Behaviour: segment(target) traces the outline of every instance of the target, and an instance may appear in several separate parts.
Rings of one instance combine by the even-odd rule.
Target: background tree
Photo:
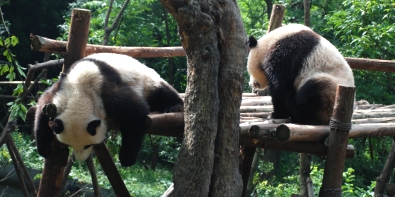
[[[26,66],[28,63],[32,63],[43,60],[44,53],[31,51],[30,46],[30,33],[51,38],[55,38],[60,35],[58,25],[64,22],[63,15],[68,6],[74,0],[66,0],[64,1],[54,0],[36,1],[24,0],[20,0],[16,1],[10,1],[10,3],[3,6],[2,9],[4,13],[4,18],[9,21],[9,31],[19,39],[19,44],[13,49],[13,53],[18,56],[18,61],[22,66]]]
[[[364,0],[360,1],[354,0],[347,0],[343,2],[344,9],[337,11],[327,17],[328,25],[323,29],[334,33],[336,38],[341,43],[340,49],[344,56],[365,58],[382,59],[391,60],[395,58],[395,47],[393,43],[395,32],[395,12],[393,0],[384,0],[370,1]],[[391,73],[368,71],[360,71],[354,70],[357,90],[357,99],[365,99],[373,103],[391,104],[395,103],[395,99],[394,95],[395,91],[394,82],[395,78],[395,74]]]

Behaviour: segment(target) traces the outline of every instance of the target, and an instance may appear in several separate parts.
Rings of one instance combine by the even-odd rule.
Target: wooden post
[[[376,180],[376,185],[375,189],[374,194],[375,197],[383,196],[385,186],[387,186],[385,184],[389,182],[390,177],[395,166],[395,138],[394,141],[392,143],[391,149],[389,154],[388,155],[387,160],[381,174]],[[387,195],[389,195],[388,193],[387,191]]]
[[[118,196],[126,197],[130,196],[130,195],[121,177],[107,148],[104,143],[100,143],[100,144],[95,145],[94,144],[93,149],[96,155],[99,160],[104,172],[108,178],[113,189],[117,197]]]
[[[91,13],[89,10],[81,9],[73,9],[72,11],[70,28],[69,33],[68,41],[67,43],[63,69],[62,72],[66,71],[70,68],[73,63],[79,60],[85,56],[86,44],[88,40]]]
[[[334,109],[330,124],[331,129],[328,142],[328,148],[324,171],[323,183],[322,184],[319,195],[321,197],[342,197],[342,175],[344,168],[346,150],[348,139],[348,134],[351,127],[351,121],[353,110],[353,106],[355,91],[355,87],[346,87],[339,85],[337,89]]]
[[[47,159],[45,161],[42,177],[39,188],[38,197],[44,197],[51,196],[55,197],[60,196],[62,188],[61,187],[63,171],[67,163],[69,152],[68,146],[57,141],[55,137],[51,156]],[[91,13],[89,10],[79,9],[73,9],[71,19],[71,24],[68,41],[64,64],[62,72],[65,72],[76,61],[80,59],[84,56],[85,49],[88,36]]]
[[[251,170],[254,157],[256,153],[255,153],[258,148],[254,147],[243,146],[242,149],[242,153],[240,156],[241,158],[239,159],[243,162],[240,162],[240,168],[242,176],[243,184],[243,188],[242,195],[243,197],[247,196],[247,187],[249,179],[249,176],[251,176]]]
[[[274,4],[272,8],[272,12],[271,14],[269,23],[267,32],[269,32],[277,28],[282,26],[283,17],[284,17],[285,6],[277,4]]]

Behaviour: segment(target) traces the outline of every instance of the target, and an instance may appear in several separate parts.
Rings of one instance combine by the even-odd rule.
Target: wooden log
[[[147,134],[161,135],[164,136],[183,137],[184,129],[184,115],[181,111],[176,113],[154,114],[150,114],[148,118],[149,118],[150,123],[148,124],[150,125],[148,129],[147,130]]]
[[[393,112],[372,112],[368,113],[362,112],[355,112],[353,115],[353,119],[357,119],[374,118],[380,118],[391,117],[395,117],[395,113]]]
[[[241,117],[240,119],[240,123],[247,123],[262,122],[266,120],[266,119],[261,118],[249,117]]]
[[[241,106],[240,109],[240,113],[253,112],[272,112],[273,110],[273,106],[269,105],[271,106]]]
[[[102,53],[104,52],[109,53],[113,53],[124,54],[132,57],[139,58],[147,58],[164,57],[168,57],[185,56],[185,50],[181,47],[131,47],[111,46],[107,46],[87,44],[84,53],[84,57],[94,53]],[[43,37],[37,35],[31,37],[31,46],[32,50],[37,51],[43,52],[58,53],[65,53],[66,49],[67,41],[59,41]]]
[[[91,14],[90,10],[78,9],[73,9],[71,22],[69,31],[68,42],[67,42],[63,68],[62,72],[66,72],[71,66],[75,62],[79,60],[84,57],[86,46],[88,39]]]
[[[395,195],[395,183],[386,183],[385,185],[387,193],[387,196],[391,196]]]
[[[256,149],[255,147],[243,146],[242,147],[242,153],[240,156],[240,168],[239,166],[242,176],[243,183],[243,187],[242,196],[245,197],[246,195],[247,187],[249,178],[251,171],[252,164]]]
[[[264,99],[268,97],[261,97],[263,98],[251,99],[245,99],[243,98],[241,105],[242,106],[261,106],[272,105],[271,98],[266,99]]]
[[[376,123],[395,123],[395,117],[390,117],[388,118],[374,118],[360,119],[356,119],[352,120],[352,123],[355,124],[359,124]]]
[[[161,57],[166,57],[185,56],[185,51],[181,46],[177,47],[135,47],[113,46],[107,46],[95,45],[88,44],[86,47],[85,56],[93,53],[106,52],[118,53],[128,55],[132,57],[146,58]],[[389,60],[370,59],[362,58],[345,58],[351,68],[361,70],[368,70],[388,72],[395,72],[395,61]],[[36,35],[31,35],[31,49],[35,51],[54,53],[65,53],[66,49],[67,41],[59,41],[51,39]],[[277,10],[282,11],[283,7],[280,5],[275,5]],[[276,22],[281,22],[283,18],[279,18]],[[253,93],[249,93],[249,96],[257,96]],[[271,30],[271,26],[275,26],[274,22],[273,24],[269,24]]]
[[[242,96],[245,97],[256,97],[258,96],[254,93],[243,93]]]
[[[24,180],[24,176],[18,161],[16,157],[16,154],[20,154],[16,151],[15,152],[16,147],[10,147],[12,146],[10,142],[11,139],[12,141],[11,135],[8,134],[8,139],[6,145],[7,147],[13,162],[15,170],[17,174],[20,184],[20,185],[25,197],[27,197],[29,196],[27,188]]]
[[[247,123],[241,124],[240,123],[241,133],[240,133],[243,137],[243,135],[259,139],[267,137],[269,137],[269,134],[275,131],[275,130],[278,126],[278,124],[274,124],[266,122],[257,122],[259,123],[249,124],[245,124]]]
[[[381,108],[395,108],[395,104],[393,104],[391,105],[384,106]],[[378,103],[377,105],[379,105]]]
[[[310,177],[307,177],[306,183],[307,181],[307,187],[308,191],[307,194],[308,192],[308,197],[312,197],[316,196],[314,194],[313,183]]]
[[[45,161],[43,173],[38,194],[38,197],[54,196],[55,197],[60,196],[61,192],[62,174],[67,162],[69,151],[67,145],[61,143],[55,138],[53,145],[52,155],[47,159]],[[62,72],[64,72],[76,61],[83,57],[88,36],[91,13],[89,10],[81,9],[73,9],[71,17],[71,25],[69,33],[69,39],[65,56],[64,66]]]
[[[347,87],[339,85],[337,88],[336,93],[335,103],[330,125],[331,129],[329,137],[327,141],[328,149],[325,163],[323,180],[321,188],[319,194],[320,197],[342,197],[342,174],[344,169],[345,159],[347,148],[346,150],[348,139],[348,134],[351,127],[351,121],[353,110],[353,106],[355,91],[355,87]]]
[[[395,72],[395,61],[391,60],[368,59],[362,58],[348,58],[350,57],[346,58],[345,59],[352,69],[365,70],[379,71],[386,72]]]
[[[365,105],[357,105],[355,110],[363,110],[374,109],[379,108],[384,106],[381,104],[367,104]]]
[[[93,146],[93,149],[96,155],[99,160],[104,172],[108,178],[113,189],[117,197],[118,196],[126,197],[130,196],[125,184],[122,179],[122,178],[116,169],[117,169],[111,156],[105,144],[103,142],[101,143]]]
[[[249,143],[244,143],[250,146],[251,146],[255,145],[259,147],[262,147],[266,149],[270,149],[287,151],[300,153],[315,154],[313,155],[325,156],[327,153],[328,147],[322,142],[283,142],[273,141],[269,139],[264,139],[262,143],[262,140],[252,139],[252,140],[248,142],[253,142],[253,144]],[[345,158],[354,158],[355,156],[355,149],[352,145],[348,145],[345,147],[347,147],[346,151]]]
[[[269,32],[277,28],[282,26],[283,17],[284,17],[285,6],[278,4],[273,4],[272,9],[272,10],[269,23],[267,32]]]
[[[88,167],[88,169],[90,173],[93,187],[94,191],[94,196],[97,197],[102,197],[99,184],[95,170],[93,158],[92,153],[85,161]]]
[[[395,168],[395,141],[393,141],[391,147],[390,151],[387,158],[386,162],[380,175],[376,180],[376,186],[374,192],[374,196],[383,196],[385,187],[385,184],[389,182],[391,176],[394,168]]]
[[[43,172],[42,177],[40,181],[39,191],[37,196],[40,197],[52,196],[56,197],[60,196],[60,193],[62,189],[61,185],[62,183],[62,177],[64,168],[67,164],[67,157],[69,154],[69,150],[67,145],[61,143],[57,140],[54,140],[51,156],[47,159],[45,159]]]
[[[383,107],[374,109],[369,109],[361,110],[357,109],[353,112],[358,113],[365,113],[367,114],[377,112],[395,112],[395,109],[393,108],[386,108]]]
[[[240,116],[243,117],[251,117],[262,118],[266,119],[267,117],[271,115],[271,112],[258,112],[254,113],[248,112],[250,113],[240,113]]]
[[[329,126],[317,126],[305,125],[287,124],[283,124],[278,126],[272,134],[274,139],[281,141],[321,141],[325,139],[329,136],[330,130]],[[348,138],[378,137],[387,136],[391,136],[395,135],[395,123],[368,123],[366,124],[354,124],[348,134]],[[261,128],[264,132],[267,128]]]

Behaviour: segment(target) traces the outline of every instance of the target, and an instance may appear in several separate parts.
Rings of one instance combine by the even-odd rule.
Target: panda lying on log
[[[250,51],[247,65],[247,69],[250,75],[249,85],[257,89],[264,89],[269,87],[271,92],[274,111],[272,114],[272,119],[286,119],[291,117],[291,122],[296,123],[312,125],[328,125],[333,112],[337,85],[350,86],[354,86],[354,77],[351,69],[339,51],[328,41],[307,27],[299,24],[291,24],[275,29],[257,40],[253,37],[249,37]]]
[[[152,69],[147,67],[136,60],[125,55],[106,53],[101,53],[88,56],[74,63],[68,71],[62,75],[58,82],[44,92],[38,101],[36,108],[34,130],[38,152],[43,157],[48,158],[51,154],[51,146],[55,133],[58,140],[72,147],[78,160],[84,160],[91,154],[92,145],[101,143],[105,139],[107,131],[112,127],[119,129],[122,135],[122,143],[119,154],[119,158],[122,166],[130,166],[135,163],[141,146],[146,128],[146,119],[148,114],[153,111],[164,112],[170,112],[183,111],[183,101],[179,96],[176,90],[165,81]]]

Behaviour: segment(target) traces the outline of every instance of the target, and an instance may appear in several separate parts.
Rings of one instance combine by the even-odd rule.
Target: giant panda
[[[108,53],[98,53],[86,57],[74,63],[66,73],[61,74],[60,79],[41,95],[36,106],[34,130],[38,152],[43,157],[48,158],[51,154],[51,144],[54,139],[54,133],[59,141],[72,147],[78,160],[84,160],[90,155],[93,145],[100,143],[105,139],[107,130],[114,128],[119,129],[122,135],[122,142],[119,154],[121,166],[132,166],[136,161],[146,128],[146,119],[148,114],[153,111],[162,112],[168,112],[183,111],[183,101],[179,96],[176,90],[161,78],[153,69],[149,68],[131,57],[124,55]]]
[[[354,86],[354,77],[351,69],[341,54],[331,43],[311,29],[303,25],[295,24],[290,24],[276,29],[266,34],[258,40],[251,36],[249,39],[250,50],[247,63],[247,69],[250,75],[250,86],[257,89],[264,89],[268,87],[271,92],[273,107],[272,119],[286,119],[291,118],[291,122],[296,123],[312,125],[328,125],[333,111],[337,85],[350,86]]]

